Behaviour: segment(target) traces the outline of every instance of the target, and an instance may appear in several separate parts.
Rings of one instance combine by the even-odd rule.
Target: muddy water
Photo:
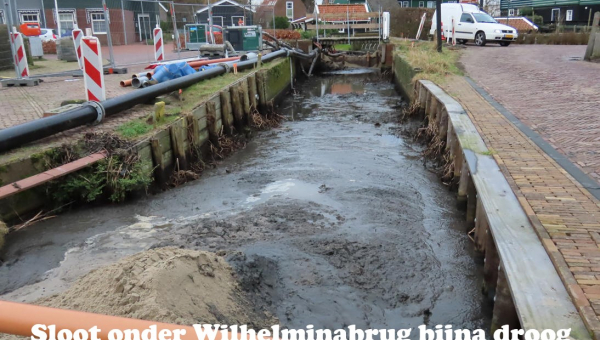
[[[380,81],[377,73],[324,74],[295,87],[295,93],[281,103],[279,110],[288,120],[281,128],[259,134],[247,147],[198,180],[167,192],[124,205],[81,210],[64,215],[10,235],[2,255],[6,261],[0,268],[0,290],[5,300],[28,301],[63,290],[78,277],[97,267],[146,249],[170,245],[210,250],[226,256],[236,269],[244,287],[258,306],[271,310],[286,326],[299,328],[311,323],[317,328],[340,328],[351,324],[372,328],[405,328],[421,325],[451,324],[456,328],[488,328],[490,313],[480,292],[481,270],[465,230],[462,214],[456,210],[454,198],[422,164],[419,146],[399,136],[396,121],[401,100],[388,82]]]

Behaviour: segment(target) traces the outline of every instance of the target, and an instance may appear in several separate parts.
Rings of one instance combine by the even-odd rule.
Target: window
[[[213,26],[216,25],[223,27],[224,19],[222,16],[212,16],[213,24]]]
[[[514,16],[515,14],[514,13],[514,9],[509,9],[508,12],[509,17],[510,16]]]
[[[75,21],[74,20],[74,16],[72,12],[65,13],[61,13],[59,9],[59,18],[61,30],[61,35],[70,32],[74,29],[74,25]]]
[[[566,21],[572,21],[573,19],[573,10],[567,10],[566,13]]]
[[[105,34],[107,30],[106,27],[105,17],[103,12],[93,12],[95,13],[90,13],[90,17],[92,26],[92,30],[94,34]]]
[[[405,7],[410,7],[410,5],[409,1],[399,1],[400,6],[404,8]]]
[[[424,6],[424,1],[419,1],[419,8],[423,8]]]
[[[231,16],[232,26],[244,26],[245,21],[243,16]]]
[[[552,22],[556,22],[556,21],[560,20],[560,9],[558,8],[553,8],[551,12],[551,20]]]
[[[25,23],[32,22],[39,23],[39,11],[18,11],[21,22],[21,23]]]
[[[465,23],[474,23],[474,21],[470,14],[466,13],[463,13],[460,18],[460,22]]]
[[[434,1],[427,1],[427,8],[435,8],[436,4],[436,2]]]
[[[289,19],[293,19],[294,15],[293,14],[293,1],[287,1],[286,4],[286,17]]]

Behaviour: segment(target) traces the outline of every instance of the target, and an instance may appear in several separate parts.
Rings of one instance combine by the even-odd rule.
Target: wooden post
[[[216,147],[220,147],[219,136],[220,132],[217,128],[216,111],[215,103],[209,100],[206,104],[207,126],[209,134],[209,139],[212,144]]]
[[[461,147],[459,139],[455,136],[454,143],[455,143],[454,150],[454,178],[456,179],[460,177],[461,176],[462,166],[464,158],[463,151]]]
[[[170,133],[174,156],[177,158],[179,166],[178,168],[176,167],[177,170],[185,170],[188,168],[186,152],[185,147],[185,142],[187,134],[187,130],[185,127],[185,119],[180,119],[170,126]]]
[[[256,97],[257,95],[257,89],[256,76],[252,73],[247,79],[250,104],[252,108],[258,110],[258,101]]]
[[[430,105],[430,124],[436,124],[438,127],[438,133],[439,131],[439,118],[440,120],[438,109],[439,104],[437,100],[433,95],[430,100],[431,100]]]
[[[249,123],[249,117],[251,112],[251,108],[249,94],[249,89],[248,82],[243,80],[240,84],[240,92],[242,104],[243,105],[244,117],[245,124]]]
[[[231,100],[233,111],[234,123],[238,133],[242,132],[244,126],[244,122],[243,118],[244,114],[242,104],[240,100],[241,96],[240,95],[240,85],[235,85],[230,87],[230,92]]]
[[[432,96],[431,92],[427,91],[426,90],[425,96],[425,100],[424,106],[425,110],[425,114],[428,118],[429,125],[432,121],[431,118],[432,114],[431,109],[431,101],[433,96]]]
[[[163,158],[162,148],[161,147],[160,142],[158,138],[152,138],[150,141],[151,150],[155,167],[154,172],[154,176],[155,180],[161,187],[165,185],[167,181],[166,168],[165,162]]]
[[[229,91],[225,90],[220,93],[222,120],[224,130],[226,134],[231,135],[233,134],[233,117],[231,105],[231,96]]]
[[[474,237],[477,250],[485,254],[486,248],[486,239],[488,231],[488,223],[484,207],[480,198],[477,199],[476,214],[476,227]]]
[[[475,221],[477,205],[477,193],[475,185],[471,174],[467,171],[468,174],[467,179],[468,184],[467,187],[467,204],[466,219],[468,231],[469,230],[473,229],[475,225]]]
[[[469,179],[469,177],[468,164],[466,160],[463,160],[462,163],[460,173],[460,177],[458,185],[457,199],[461,204],[467,201],[467,190]]]
[[[482,289],[484,294],[488,296],[492,300],[495,294],[498,275],[499,258],[496,247],[494,243],[492,232],[488,232],[486,239],[486,247],[484,269],[484,283]]]
[[[186,116],[187,124],[189,133],[188,134],[188,138],[190,145],[191,146],[196,147],[199,143],[199,125],[197,120],[192,114]]]
[[[439,105],[438,108],[440,118],[439,119],[439,133],[441,140],[447,140],[448,124],[449,126],[448,118],[448,114],[446,109],[441,105]]]
[[[266,109],[267,104],[266,91],[265,77],[266,77],[264,72],[257,72],[256,74],[256,78],[257,90],[259,97],[259,111],[263,114],[267,113],[266,112],[262,112]]]
[[[504,325],[508,325],[510,329],[520,329],[520,323],[512,297],[510,290],[503,268],[500,267],[498,274],[492,319],[491,328],[492,333]]]

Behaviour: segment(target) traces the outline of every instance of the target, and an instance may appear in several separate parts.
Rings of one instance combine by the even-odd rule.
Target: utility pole
[[[13,23],[13,19],[12,15],[8,15],[6,16],[7,24],[7,29],[9,37],[9,41],[11,49],[11,58],[14,60],[15,58],[15,53],[13,41],[12,36]],[[19,62],[13,61],[15,70],[16,76],[17,79],[21,79],[21,71],[19,67],[18,63]],[[11,13],[12,9],[10,5],[10,0],[9,1],[8,3],[4,0],[5,9],[5,13]]]
[[[103,9],[106,28],[107,37],[107,41],[109,49],[110,66],[111,68],[115,68],[114,52],[113,51],[112,38],[110,28],[109,11],[106,4],[106,0],[102,0]],[[57,16],[58,14],[58,8],[57,10]]]
[[[436,30],[437,48],[437,52],[440,53],[442,52],[442,42],[441,38],[442,34],[441,8],[442,0],[436,0],[436,25],[437,29]]]
[[[62,37],[61,30],[59,12],[58,7],[57,0],[54,0],[55,6],[55,11],[57,26],[57,35],[59,39]]]

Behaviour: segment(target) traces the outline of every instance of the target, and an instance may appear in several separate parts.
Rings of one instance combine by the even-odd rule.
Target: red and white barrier
[[[164,59],[164,51],[163,34],[162,29],[158,27],[157,27],[153,30],[154,36],[154,41],[155,57],[155,61],[163,61]]]
[[[73,29],[72,34],[73,39],[77,57],[80,69],[84,69],[83,62],[81,48],[81,40],[83,36],[83,31],[77,27]]]
[[[84,36],[81,41],[81,46],[84,68],[84,82],[86,93],[86,97],[88,101],[96,101],[100,102],[106,100],[106,95],[102,62],[101,46],[98,38],[91,36]]]
[[[456,45],[455,30],[455,20],[453,16],[452,19],[452,46],[455,46]]]
[[[17,32],[15,27],[10,35],[11,37],[11,42],[14,47],[14,51],[15,55],[14,56],[15,62],[18,67],[19,72],[18,77],[29,77],[29,70],[27,58],[24,45],[24,41],[21,33]]]

